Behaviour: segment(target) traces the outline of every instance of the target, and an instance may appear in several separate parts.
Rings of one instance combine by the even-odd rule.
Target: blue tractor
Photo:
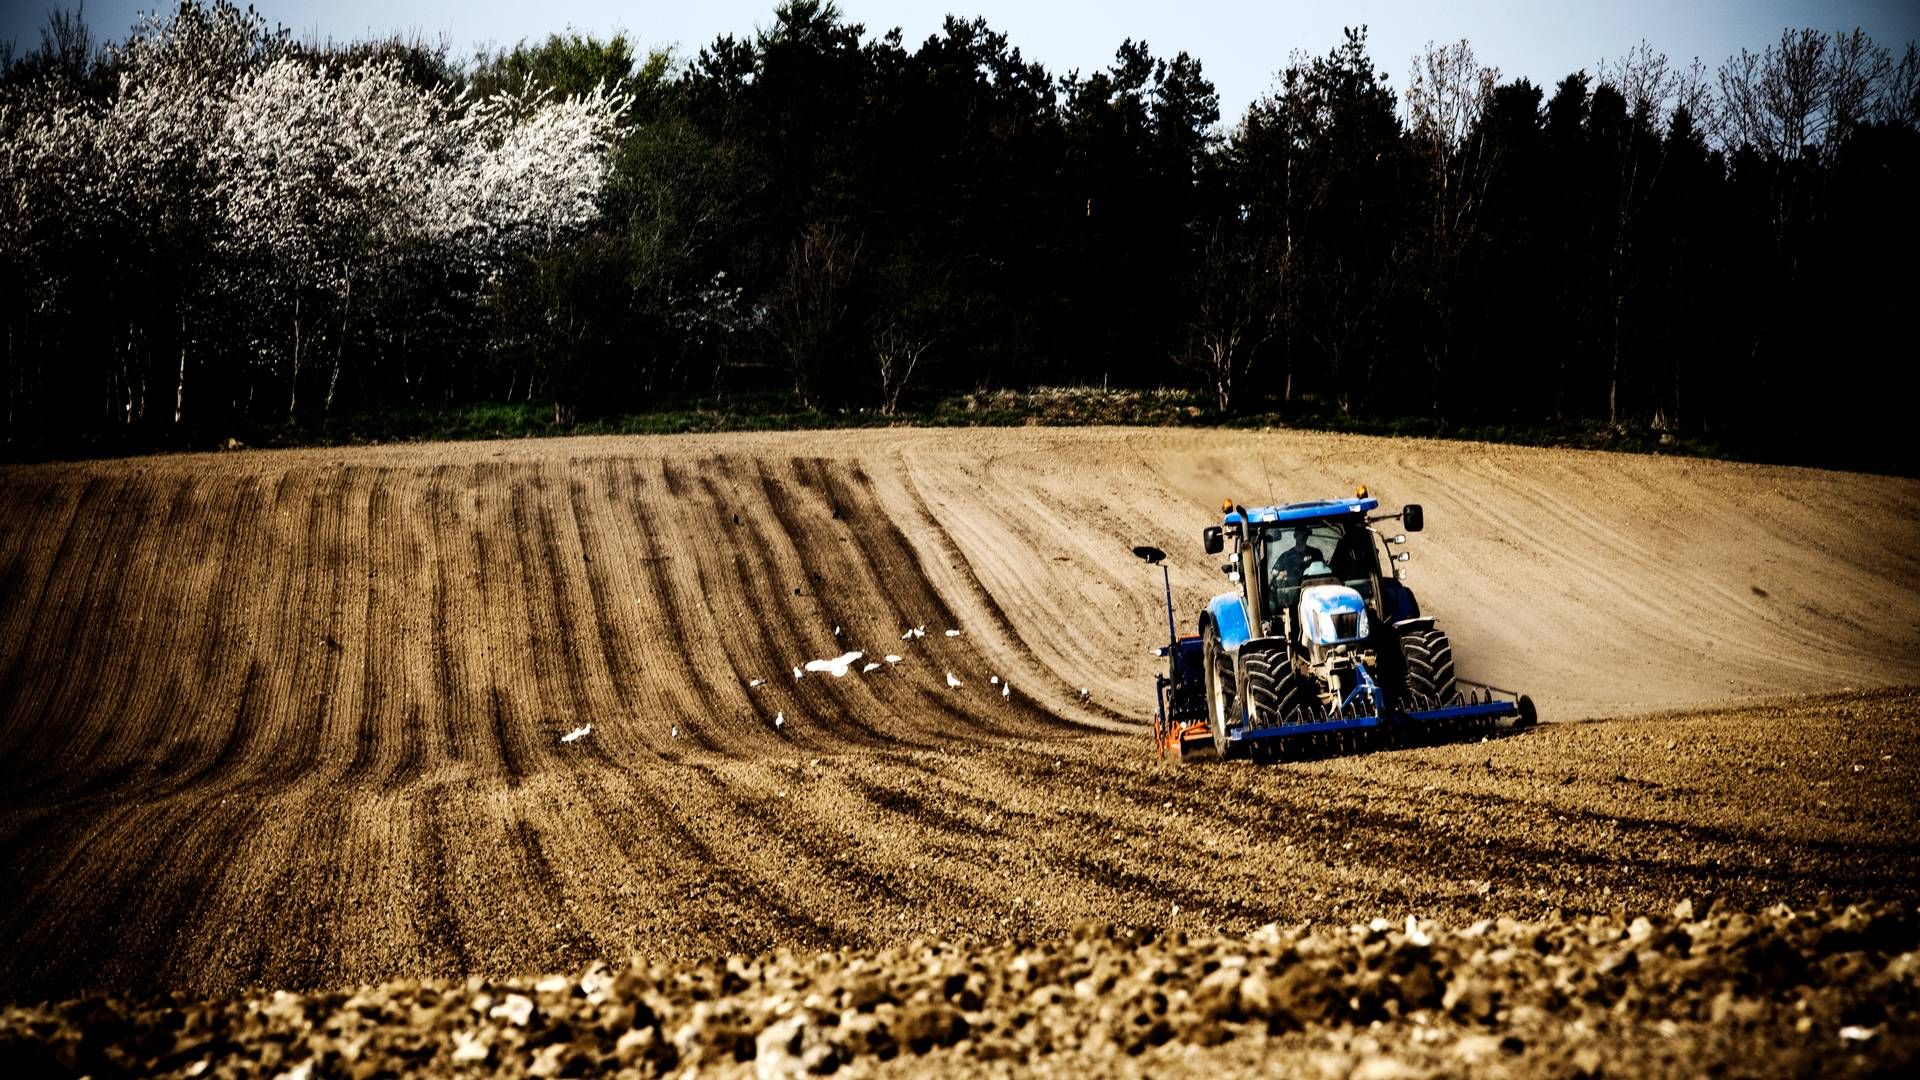
[[[1163,566],[1170,642],[1157,652],[1169,660],[1169,671],[1156,679],[1155,742],[1162,756],[1267,759],[1303,752],[1362,748],[1376,743],[1533,725],[1537,714],[1529,697],[1457,678],[1450,641],[1400,579],[1407,552],[1393,550],[1424,526],[1422,507],[1411,503],[1395,514],[1376,514],[1380,504],[1361,487],[1354,498],[1249,508],[1224,502],[1222,524],[1205,529],[1202,542],[1209,557],[1231,552],[1221,569],[1236,588],[1210,599],[1198,619],[1197,634],[1182,636],[1175,631],[1170,585]],[[1134,551],[1151,564],[1163,564],[1165,553],[1145,546]],[[1386,536],[1376,525],[1398,520],[1405,531]]]

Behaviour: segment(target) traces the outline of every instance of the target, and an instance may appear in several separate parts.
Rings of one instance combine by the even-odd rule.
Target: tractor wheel
[[[1291,723],[1317,710],[1318,698],[1304,677],[1296,669],[1288,652],[1284,648],[1250,653],[1245,656],[1248,703],[1258,725]]]
[[[1226,729],[1229,719],[1237,718],[1238,706],[1235,680],[1231,667],[1231,662],[1224,656],[1216,627],[1209,625],[1205,631],[1203,647],[1203,668],[1208,722],[1213,738],[1216,755],[1224,759],[1227,749]]]
[[[1455,667],[1450,643],[1444,632],[1437,628],[1404,632],[1400,639],[1400,649],[1405,671],[1405,685],[1408,707],[1416,709],[1438,707],[1452,702],[1456,696]]]

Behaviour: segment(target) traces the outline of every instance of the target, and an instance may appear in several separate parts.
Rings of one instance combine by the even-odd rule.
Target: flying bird
[[[750,680],[749,687],[757,687],[763,685],[767,681],[763,678],[757,678],[757,677]]]
[[[862,667],[862,674],[870,673],[882,667],[882,664],[875,662],[869,662]]]
[[[952,672],[946,672],[946,683],[949,688],[960,688],[963,684]]]
[[[583,726],[572,730],[562,736],[560,741],[564,743],[571,743],[591,733],[593,725],[589,722]]]
[[[830,659],[808,661],[805,666],[806,671],[827,672],[836,678],[843,677],[848,673],[850,665],[864,656],[862,651],[850,651],[837,657]]]

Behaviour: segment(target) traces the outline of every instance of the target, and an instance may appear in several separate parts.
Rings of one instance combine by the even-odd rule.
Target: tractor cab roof
[[[1327,519],[1368,512],[1378,508],[1378,501],[1370,497],[1303,502],[1246,509],[1246,522],[1252,525]],[[1230,511],[1224,515],[1223,525],[1236,526],[1243,520],[1240,511]]]

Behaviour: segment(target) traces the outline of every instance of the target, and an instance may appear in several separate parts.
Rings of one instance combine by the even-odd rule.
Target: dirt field
[[[385,979],[575,971],[598,959],[686,962],[771,948],[890,948],[930,934],[965,943],[1067,933],[1085,919],[1243,934],[1264,924],[1652,911],[1715,897],[1751,911],[1777,901],[1909,901],[1915,893],[1920,700],[1896,687],[1920,684],[1920,482],[1708,462],[1301,434],[1029,429],[580,440],[195,456],[0,469],[0,888],[0,1001],[104,991],[227,994],[251,987],[317,990]],[[1552,724],[1520,737],[1276,767],[1157,768],[1142,729],[1162,627],[1158,578],[1126,553],[1137,542],[1169,549],[1183,621],[1222,583],[1197,543],[1222,498],[1335,496],[1356,482],[1429,511],[1408,579],[1454,638],[1464,676],[1531,691]],[[844,679],[792,668],[855,648],[867,654]]]

